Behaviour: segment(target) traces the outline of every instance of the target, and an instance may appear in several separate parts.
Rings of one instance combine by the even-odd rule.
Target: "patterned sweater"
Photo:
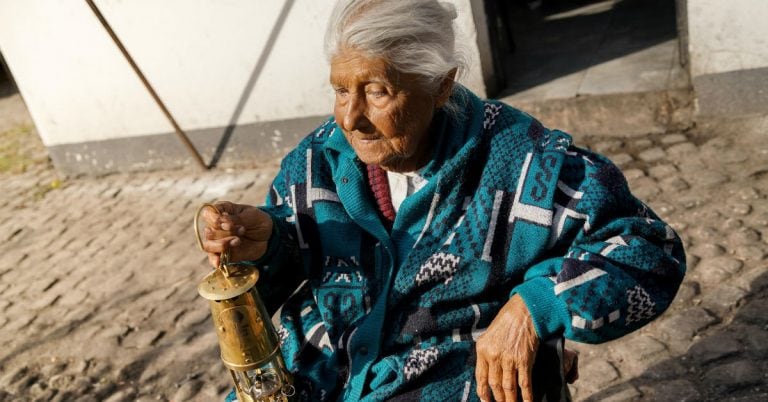
[[[475,341],[512,294],[520,294],[529,309],[540,339],[559,336],[582,342],[597,343],[620,337],[642,326],[662,313],[671,302],[685,273],[684,252],[677,234],[631,194],[620,170],[603,157],[571,145],[571,138],[563,132],[547,129],[528,115],[496,101],[483,101],[461,87],[463,113],[457,118],[438,112],[432,125],[436,147],[430,162],[421,172],[429,183],[403,202],[390,230],[383,225],[368,184],[366,166],[361,163],[332,118],[314,131],[284,159],[264,208],[276,222],[267,253],[258,263],[263,267],[258,287],[279,328],[283,354],[296,379],[298,394],[304,400],[379,400],[389,398],[433,400],[476,400],[474,377]]]

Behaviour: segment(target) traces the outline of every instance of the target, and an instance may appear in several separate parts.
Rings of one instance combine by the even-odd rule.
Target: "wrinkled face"
[[[430,125],[436,105],[435,97],[422,89],[415,76],[395,72],[382,58],[371,58],[356,50],[344,50],[331,59],[331,83],[336,93],[334,113],[337,124],[360,159],[367,164],[376,164],[387,170],[402,172],[417,170],[425,165],[431,155]]]

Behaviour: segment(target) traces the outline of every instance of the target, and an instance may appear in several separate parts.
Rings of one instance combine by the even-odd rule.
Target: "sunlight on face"
[[[376,164],[387,170],[402,172],[414,171],[424,166],[431,155],[430,125],[435,109],[435,97],[422,89],[413,75],[399,73],[393,70],[383,58],[370,57],[359,51],[351,49],[340,52],[332,59],[330,81],[336,93],[334,113],[337,124],[360,159],[367,164]]]

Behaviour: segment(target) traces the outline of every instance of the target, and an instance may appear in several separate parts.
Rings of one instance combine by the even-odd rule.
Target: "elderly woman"
[[[204,246],[214,267],[225,249],[234,261],[249,261],[261,268],[259,290],[278,321],[282,351],[300,397],[307,400],[379,400],[393,398],[431,400],[533,400],[532,369],[541,342],[563,336],[580,342],[597,343],[620,337],[648,323],[668,307],[683,277],[686,262],[678,235],[630,193],[620,170],[603,157],[574,146],[568,134],[546,128],[531,117],[502,103],[482,100],[453,80],[460,65],[454,47],[454,7],[434,0],[346,0],[336,6],[327,34],[327,51],[331,66],[330,81],[336,93],[334,115],[305,138],[284,160],[264,207],[219,203],[220,215],[208,211]]]

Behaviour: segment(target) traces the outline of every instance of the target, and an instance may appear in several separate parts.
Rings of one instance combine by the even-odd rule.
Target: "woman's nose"
[[[365,114],[365,101],[358,96],[353,95],[347,104],[343,121],[344,129],[348,131],[359,131],[370,124]]]

